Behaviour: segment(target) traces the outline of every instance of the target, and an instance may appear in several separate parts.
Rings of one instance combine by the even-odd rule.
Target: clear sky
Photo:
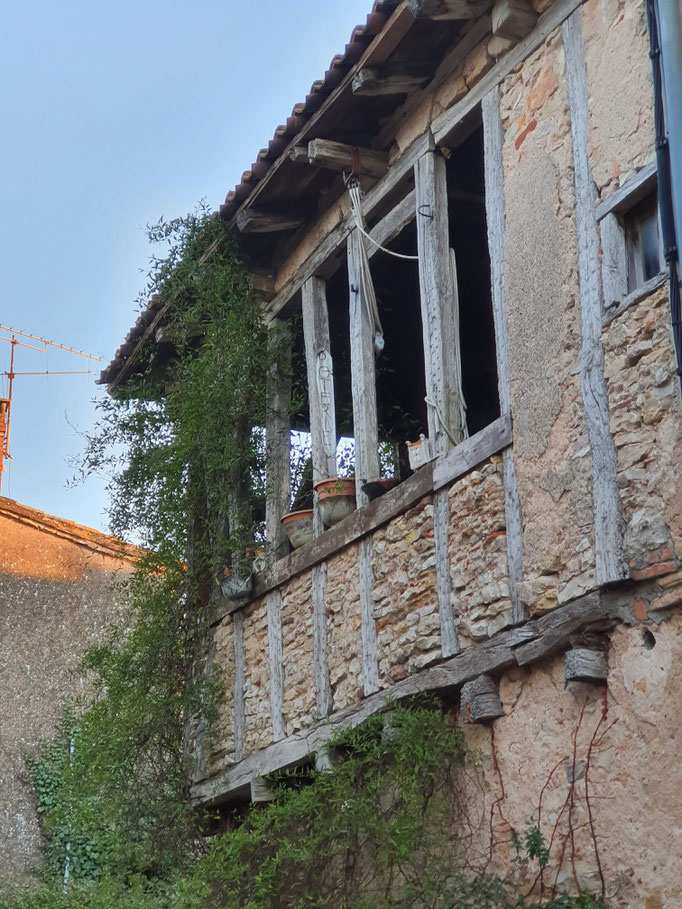
[[[2,140],[0,248],[3,276],[0,323],[101,356],[108,363],[137,316],[134,300],[143,283],[148,253],[143,226],[160,218],[184,215],[202,198],[216,209],[269,139],[349,40],[353,26],[364,22],[372,0],[126,0],[104,5],[83,0],[31,1],[4,5],[0,42],[0,134]],[[68,462],[83,449],[77,429],[88,431],[96,420],[93,399],[104,393],[93,383],[102,364],[94,363],[92,376],[22,376],[16,378],[12,423],[12,456],[2,479],[2,494],[53,514],[106,530],[104,483],[94,479],[75,489],[66,486],[75,469]],[[16,371],[89,369],[89,361],[51,351],[47,354],[17,349]],[[8,370],[10,345],[0,341],[0,372]],[[7,382],[0,375],[0,396],[6,396]]]

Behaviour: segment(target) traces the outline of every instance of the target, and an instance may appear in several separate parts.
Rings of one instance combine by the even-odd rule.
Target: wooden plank
[[[460,650],[453,612],[452,593],[452,583],[450,571],[449,542],[450,514],[448,490],[444,488],[435,492],[433,502],[433,518],[434,544],[436,563],[436,582],[441,638],[441,650],[444,657],[451,657]]]
[[[563,24],[562,31],[566,61],[566,70],[573,148],[579,271],[582,342],[580,356],[581,386],[588,436],[592,451],[593,500],[594,514],[594,540],[596,556],[596,581],[599,586],[625,577],[620,499],[617,482],[617,469],[615,447],[610,430],[608,395],[604,373],[604,355],[601,342],[602,320],[602,294],[599,259],[599,236],[595,211],[596,190],[591,171],[587,143],[589,113],[586,69],[584,55],[580,9]]]
[[[268,326],[269,336],[268,341],[270,354],[273,358],[268,377],[268,397],[266,419],[266,533],[268,561],[273,561],[289,551],[288,541],[280,520],[289,511],[290,495],[290,419],[289,412],[291,401],[291,339],[289,327],[286,322],[275,320]]]
[[[484,164],[486,215],[491,272],[491,286],[500,408],[504,415],[511,411],[511,388],[508,343],[508,327],[505,300],[504,275],[504,242],[505,214],[503,152],[504,136],[499,105],[499,89],[496,85],[482,100],[482,112],[484,139]],[[513,623],[521,622],[526,616],[526,610],[520,596],[520,585],[523,580],[523,534],[522,517],[513,449],[504,448],[503,458],[506,540]]]
[[[235,761],[241,761],[244,755],[245,715],[245,659],[244,636],[244,618],[242,610],[234,613],[232,617],[233,625],[234,671],[234,755]]]
[[[312,276],[303,286],[302,299],[302,312],[308,384],[313,471],[314,482],[336,475],[336,429],[333,364],[331,351],[325,281]],[[314,532],[316,536],[323,532],[323,526],[315,497],[314,508]]]
[[[283,657],[282,622],[281,618],[282,600],[280,590],[274,589],[267,594],[266,600],[270,686],[270,702],[273,737],[275,741],[284,738],[286,733],[283,712],[285,677]]]
[[[604,304],[606,309],[619,305],[628,293],[628,284],[627,249],[624,230],[615,214],[610,211],[599,223],[602,253],[602,284]]]
[[[372,694],[379,689],[376,622],[374,616],[374,581],[372,565],[372,554],[373,546],[371,537],[365,537],[359,542],[358,553],[358,564],[361,628],[363,679],[363,687],[365,696]]]
[[[455,311],[457,301],[450,265],[446,161],[439,152],[431,150],[424,153],[416,164],[415,171],[420,292],[424,347],[427,397],[435,406],[428,406],[428,428],[432,451],[440,454],[448,450],[452,443],[442,424],[441,418],[454,440],[461,441],[464,428],[460,424],[460,409],[453,389],[456,372],[455,352],[460,342],[456,332]]]
[[[480,0],[408,0],[408,7],[415,18],[437,20],[464,20],[478,17],[488,7],[487,3]]]
[[[362,275],[361,259],[363,236],[355,229],[348,239],[348,254],[349,308],[351,381],[355,454],[356,503],[360,508],[369,501],[362,489],[363,484],[379,480],[378,432],[374,340],[374,332],[370,323]]]
[[[512,421],[509,413],[505,413],[482,430],[467,439],[433,462],[433,487],[436,491],[446,486],[463,476],[492,455],[500,452],[512,443]]]
[[[371,97],[378,96],[405,94],[418,90],[427,81],[428,77],[406,73],[391,73],[385,74],[378,68],[367,67],[357,72],[352,81],[352,91],[354,95]]]
[[[313,647],[314,677],[317,713],[321,717],[327,716],[333,710],[333,701],[330,681],[328,659],[327,638],[326,598],[327,576],[327,565],[322,563],[313,566],[311,580],[311,593],[313,613]]]
[[[341,172],[345,172],[374,177],[380,177],[385,174],[388,166],[388,154],[374,149],[357,147],[326,139],[312,139],[308,145],[308,159],[311,164],[321,167]]]
[[[501,82],[521,63],[544,43],[549,35],[575,10],[581,6],[584,0],[556,0],[538,21],[536,27],[493,66],[491,70],[458,102],[438,116],[431,125],[438,146],[446,145],[462,122],[481,102],[490,91]]]
[[[657,182],[657,163],[655,159],[645,166],[610,195],[596,207],[596,219],[600,220],[610,213],[617,213],[634,205],[655,189]]]
[[[278,232],[296,229],[306,220],[303,216],[260,208],[250,207],[237,214],[236,225],[239,232],[246,234],[260,234]]]

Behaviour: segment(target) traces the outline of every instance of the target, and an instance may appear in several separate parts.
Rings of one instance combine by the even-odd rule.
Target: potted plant
[[[288,539],[294,549],[296,549],[312,541],[313,537],[313,509],[303,509],[289,512],[280,519]]]
[[[356,509],[356,484],[354,478],[336,476],[318,482],[314,486],[318,499],[320,513],[323,523],[327,526],[332,527],[351,514]]]

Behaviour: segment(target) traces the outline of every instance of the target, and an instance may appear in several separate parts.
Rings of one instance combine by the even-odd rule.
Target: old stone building
[[[74,672],[86,647],[100,641],[121,608],[121,595],[114,586],[131,570],[138,551],[109,536],[0,496],[0,689],[3,693],[3,709],[0,718],[0,875],[26,875],[42,863],[41,834],[33,792],[28,780],[25,755],[37,753],[40,745],[53,739],[65,699],[77,697],[81,692],[80,682]]]
[[[682,611],[682,408],[674,323],[680,300],[670,213],[680,209],[678,122],[673,81],[679,64],[679,36],[670,32],[671,4],[647,7],[637,0],[379,0],[340,56],[280,128],[221,208],[254,261],[254,285],[268,323],[275,326],[301,310],[307,368],[309,421],[315,481],[335,475],[338,438],[354,437],[357,510],[328,529],[315,496],[312,540],[289,554],[279,519],[289,510],[289,421],[286,383],[274,391],[269,427],[268,568],[255,576],[249,598],[216,601],[209,653],[228,681],[216,744],[197,743],[195,802],[219,806],[262,793],[265,773],[321,759],[329,735],[421,690],[437,692],[459,711],[470,741],[490,760],[487,798],[497,860],[503,868],[511,848],[497,828],[535,818],[552,847],[557,879],[609,894],[614,906],[682,906]],[[101,378],[113,390],[134,375],[137,352],[163,321],[164,310],[153,300]],[[380,476],[379,444],[415,442],[412,472],[400,456],[398,484],[370,502]],[[655,142],[669,131],[673,194],[664,144]],[[662,98],[658,34],[664,41]]]

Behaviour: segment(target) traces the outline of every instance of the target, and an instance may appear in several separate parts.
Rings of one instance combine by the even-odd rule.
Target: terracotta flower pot
[[[281,521],[288,538],[294,550],[312,541],[313,535],[313,513],[312,509],[305,509],[292,512],[284,515]]]
[[[324,524],[330,527],[338,523],[350,515],[356,509],[355,480],[351,478],[332,477],[319,482],[314,485],[315,492],[317,493],[321,517]]]

